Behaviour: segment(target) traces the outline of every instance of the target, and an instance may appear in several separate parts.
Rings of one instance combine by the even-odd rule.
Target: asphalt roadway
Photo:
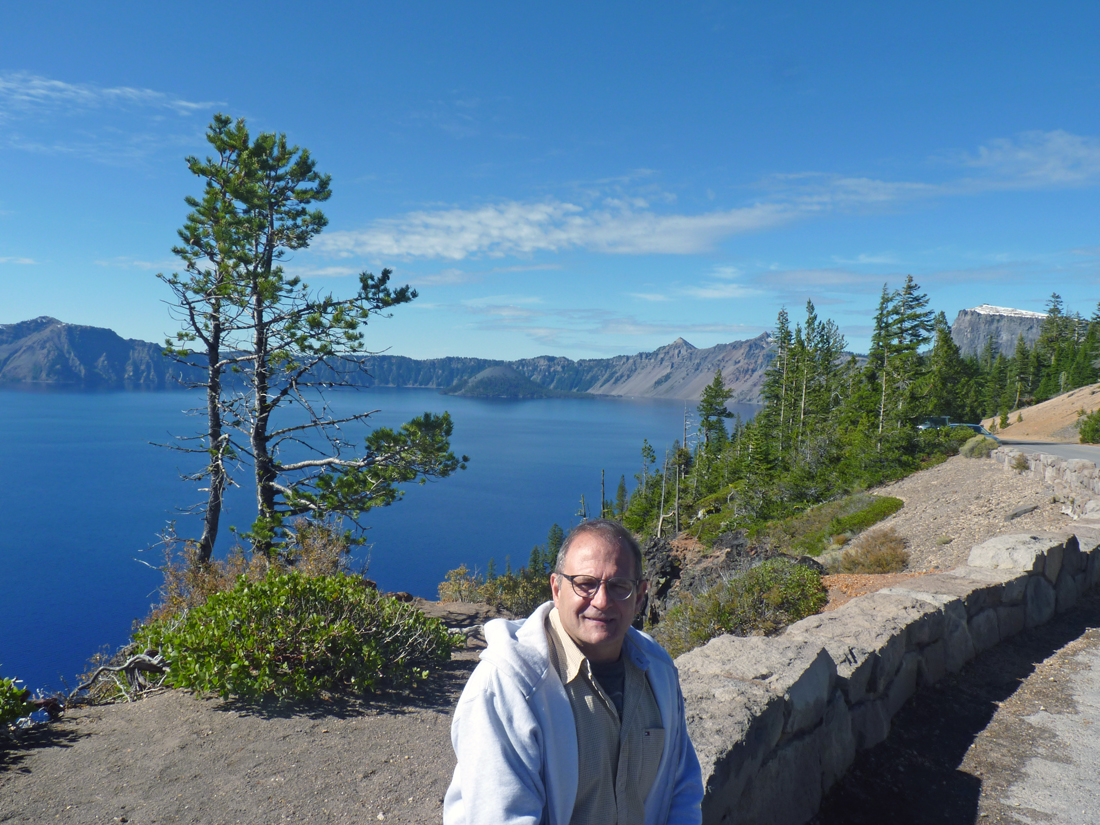
[[[1100,465],[1100,445],[1029,441],[1002,440],[1001,445],[1009,447],[1013,447],[1027,453],[1040,452],[1059,456],[1069,459],[1083,459]]]
[[[997,800],[1005,810],[1012,811],[1021,823],[1100,823],[1100,779],[1097,775],[1097,767],[1100,763],[1100,632],[1092,628],[1065,657],[1056,658],[1052,668],[1060,674],[1045,677],[1061,687],[1050,696],[1055,702],[1049,710],[1045,705],[1020,721],[1034,727],[1036,744],[1022,766],[1019,777]]]

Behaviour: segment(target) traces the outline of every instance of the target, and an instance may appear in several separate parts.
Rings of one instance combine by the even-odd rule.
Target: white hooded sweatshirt
[[[458,762],[444,801],[444,825],[569,825],[576,796],[578,763],[576,730],[568,696],[550,661],[544,621],[553,604],[547,601],[525,621],[492,620],[485,627],[487,647],[461,695],[452,724],[452,743]],[[648,677],[666,733],[657,775],[645,803],[645,825],[699,825],[703,792],[700,767],[686,729],[684,707],[676,668],[667,653],[649,636],[632,628],[628,632],[622,650]]]

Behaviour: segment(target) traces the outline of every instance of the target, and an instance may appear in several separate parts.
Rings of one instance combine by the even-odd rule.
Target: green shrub
[[[882,496],[873,498],[873,500],[860,510],[847,516],[837,516],[829,523],[828,532],[834,535],[845,533],[859,533],[899,511],[904,505],[903,501],[895,497]]]
[[[984,435],[978,434],[966,441],[959,450],[960,455],[970,458],[988,458],[992,451],[998,447],[997,443]]]
[[[33,712],[36,708],[26,701],[29,695],[27,690],[18,686],[16,679],[0,678],[0,726],[4,726]]]
[[[905,548],[908,542],[891,528],[875,530],[861,537],[857,545],[839,555],[834,572],[844,574],[882,574],[903,571],[908,563],[909,555]]]
[[[810,508],[801,513],[776,522],[771,522],[756,532],[756,537],[773,541],[787,552],[794,555],[821,555],[827,544],[842,545],[854,534],[878,522],[901,509],[903,502],[898,498],[876,496],[866,493],[857,493]]]
[[[439,601],[482,602],[509,612],[515,616],[527,616],[543,603],[551,598],[550,575],[556,561],[556,553],[565,534],[556,523],[550,530],[547,543],[533,548],[527,565],[513,572],[506,558],[506,572],[500,576],[495,574],[495,563],[491,558],[485,575],[470,572],[465,564],[447,572],[444,582],[438,585]]]
[[[395,688],[425,678],[431,667],[448,659],[454,641],[443,624],[408,605],[380,595],[357,578],[343,574],[313,577],[273,570],[259,582],[242,576],[233,590],[211,594],[205,603],[177,616],[158,620],[139,628],[133,637],[138,646],[158,648],[170,665],[167,684],[200,692],[254,699],[271,695],[280,699],[313,697],[322,691],[369,691],[384,684]]]
[[[349,572],[350,537],[333,522],[311,520],[303,518],[294,521],[282,551],[273,557],[249,553],[239,545],[235,546],[224,560],[200,561],[198,542],[178,539],[172,526],[162,535],[164,562],[160,569],[164,579],[160,589],[161,601],[153,610],[148,619],[161,620],[205,603],[212,594],[233,589],[243,575],[250,581],[260,581],[273,570],[286,573],[292,570],[307,576],[327,576]]]
[[[1078,427],[1080,436],[1080,442],[1093,444],[1100,443],[1100,408],[1092,413],[1081,418],[1078,423]]]
[[[739,576],[733,577],[698,594],[686,594],[664,614],[660,622],[651,632],[673,657],[699,646],[718,635],[727,634],[741,635],[774,634],[790,623],[818,612],[828,600],[818,572],[783,558],[771,559]]]

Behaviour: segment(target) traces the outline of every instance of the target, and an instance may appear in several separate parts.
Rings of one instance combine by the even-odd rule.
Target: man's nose
[[[613,601],[609,594],[609,582],[605,580],[599,583],[597,590],[590,599],[590,602],[599,608],[603,609],[610,605]]]

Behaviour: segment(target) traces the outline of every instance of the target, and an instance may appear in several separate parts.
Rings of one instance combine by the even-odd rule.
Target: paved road
[[[1090,461],[1100,466],[1100,445],[1077,444],[1025,441],[1001,440],[1004,446],[1014,447],[1024,452],[1041,452],[1059,456],[1069,459],[1082,459]]]
[[[1032,725],[1035,742],[1024,762],[1019,778],[993,801],[1024,823],[1055,823],[1059,825],[1091,825],[1100,821],[1100,780],[1095,769],[1100,762],[1100,632],[1093,629],[1050,660],[1049,695],[1052,707],[1042,706],[1034,713],[1017,720],[1017,726]]]

